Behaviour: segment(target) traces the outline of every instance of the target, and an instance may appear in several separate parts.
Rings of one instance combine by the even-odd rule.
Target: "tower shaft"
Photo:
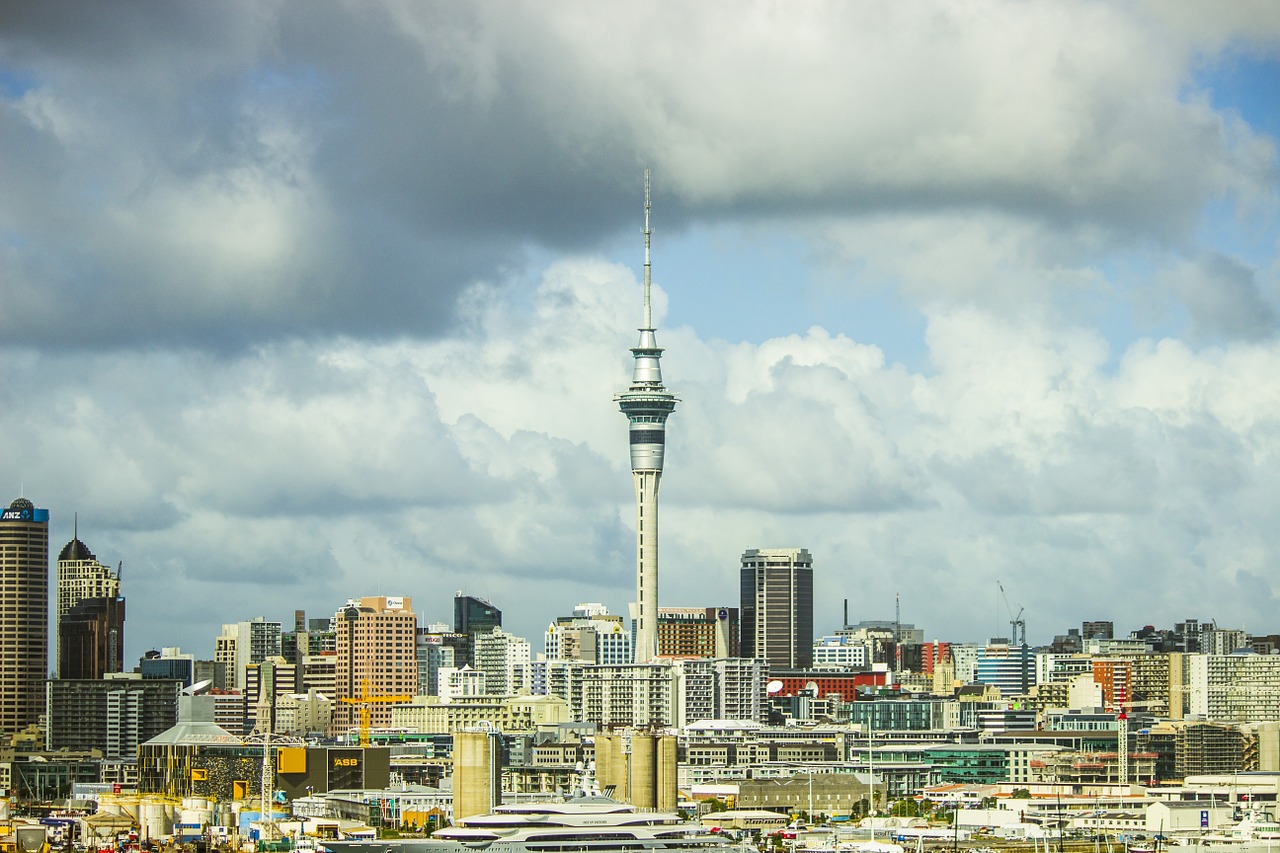
[[[662,471],[636,469],[633,473],[637,512],[636,561],[637,565],[635,618],[636,622],[634,657],[635,662],[647,662],[657,656],[658,642],[657,634],[658,598],[658,545],[657,500]]]

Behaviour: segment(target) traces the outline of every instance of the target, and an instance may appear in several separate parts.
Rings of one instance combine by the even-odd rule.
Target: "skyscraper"
[[[466,595],[459,591],[455,593],[454,606],[455,615],[454,630],[464,640],[459,650],[461,654],[456,656],[456,664],[460,667],[466,665],[475,666],[474,642],[476,634],[489,632],[495,627],[500,628],[502,624],[502,612],[488,600]]]
[[[0,733],[13,734],[38,721],[45,708],[45,683],[48,673],[48,551],[49,513],[24,498],[17,498],[0,515]]]
[[[215,686],[244,690],[246,686],[246,667],[252,663],[260,663],[271,657],[280,656],[282,651],[282,625],[278,622],[269,622],[260,616],[245,622],[223,624],[221,634],[215,640],[215,660],[219,665],[220,677],[215,679]]]
[[[643,321],[637,346],[631,349],[634,359],[633,378],[628,390],[615,396],[621,410],[628,418],[630,454],[636,500],[636,601],[632,604],[635,627],[634,662],[648,663],[657,656],[658,574],[658,534],[657,501],[664,460],[666,420],[679,400],[663,386],[660,367],[662,349],[657,344],[651,309],[650,212],[649,173],[645,171],[645,252],[643,274]]]
[[[386,697],[398,695],[413,696],[417,691],[418,673],[415,643],[416,633],[416,617],[412,610],[410,597],[376,596],[352,601],[339,612],[337,620],[333,726],[334,733],[348,732],[361,719],[358,705],[341,700],[365,696],[367,691],[375,700],[367,705],[370,723],[375,726],[390,725],[391,713]]]
[[[57,674],[60,679],[99,679],[109,672],[119,672],[123,668],[125,601],[120,595],[120,575],[98,560],[76,534],[60,552],[57,563]]]
[[[813,591],[812,558],[806,549],[754,549],[744,552],[741,558],[741,654],[745,657],[766,658],[774,668],[807,668],[812,665],[813,633]]]

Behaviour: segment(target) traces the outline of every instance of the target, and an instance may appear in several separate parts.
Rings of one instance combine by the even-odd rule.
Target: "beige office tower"
[[[0,515],[0,734],[11,735],[39,721],[45,709],[45,681],[48,676],[48,629],[49,513],[24,498],[17,498]]]
[[[368,695],[372,699],[366,703],[372,727],[388,727],[391,720],[390,696],[414,696],[417,692],[416,617],[412,610],[410,597],[378,596],[353,600],[336,615],[336,660],[334,676],[334,733],[345,733],[360,724],[360,705],[342,700]]]

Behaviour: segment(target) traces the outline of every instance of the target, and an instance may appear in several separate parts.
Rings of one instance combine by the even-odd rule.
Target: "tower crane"
[[[1020,652],[1021,690],[1023,695],[1027,694],[1029,687],[1027,652],[1026,627],[1023,617],[1024,608],[1020,606],[1016,616],[1013,611],[1002,583],[997,579],[997,584],[1002,598],[1010,617],[1011,634],[1010,641],[1010,648],[1018,647]]]
[[[1002,599],[1010,617],[1011,635],[1010,646],[1026,646],[1026,625],[1022,615],[1025,609],[1021,605],[1015,616],[1002,583],[998,579],[997,583]]]
[[[367,748],[369,744],[371,705],[377,703],[397,703],[408,702],[412,700],[412,696],[402,694],[392,695],[371,693],[368,679],[361,679],[361,695],[352,697],[340,697],[340,702],[359,705],[360,722],[359,729],[359,743],[362,748]]]

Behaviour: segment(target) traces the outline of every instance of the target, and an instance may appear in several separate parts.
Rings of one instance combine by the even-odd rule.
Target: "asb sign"
[[[353,789],[363,788],[363,750],[356,748],[351,749],[328,749],[328,757],[327,780],[328,790]]]

